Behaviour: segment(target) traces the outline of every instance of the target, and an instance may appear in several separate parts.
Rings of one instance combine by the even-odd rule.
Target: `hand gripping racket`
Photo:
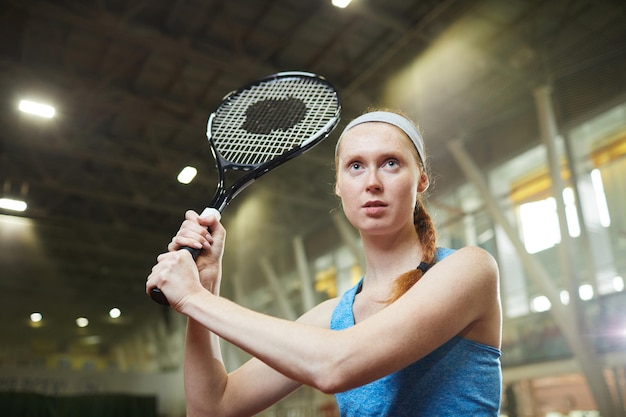
[[[209,206],[222,212],[234,197],[261,176],[287,161],[304,153],[328,136],[338,123],[341,110],[341,101],[337,90],[325,79],[315,74],[303,72],[282,72],[261,79],[227,95],[208,119],[207,135],[216,163],[218,174],[217,190]],[[150,291],[152,299],[160,304],[169,305],[166,296],[156,287]],[[226,174],[230,171],[239,171],[237,177],[229,187],[226,183]],[[201,250],[193,248],[183,248],[189,251],[196,260]]]

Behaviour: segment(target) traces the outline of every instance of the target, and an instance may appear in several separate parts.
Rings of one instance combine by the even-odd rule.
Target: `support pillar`
[[[301,292],[303,307],[304,311],[308,311],[315,306],[314,283],[308,265],[306,253],[303,240],[301,236],[296,236],[293,240],[294,251],[295,255],[298,273],[301,284]]]
[[[283,318],[294,320],[297,318],[296,314],[288,300],[286,292],[278,277],[267,258],[261,258],[260,263],[261,267],[264,272],[269,284],[275,295]]]
[[[623,409],[619,410],[617,405],[612,396],[603,372],[604,367],[591,342],[585,335],[591,334],[588,330],[588,321],[578,291],[580,280],[573,266],[577,256],[574,252],[567,225],[565,207],[562,194],[564,188],[562,179],[558,154],[556,148],[556,140],[558,133],[551,97],[551,88],[547,86],[539,86],[534,92],[540,128],[542,139],[547,150],[549,171],[551,176],[552,192],[557,203],[557,211],[561,235],[561,243],[558,248],[561,260],[561,269],[569,284],[570,298],[569,311],[575,317],[576,337],[571,340],[570,344],[580,343],[580,350],[585,352],[585,356],[579,356],[577,360],[580,364],[602,416],[613,416],[620,417],[624,416]]]

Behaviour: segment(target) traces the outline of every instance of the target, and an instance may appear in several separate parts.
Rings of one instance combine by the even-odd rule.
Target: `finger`
[[[179,230],[177,234],[180,235],[189,235],[189,232],[202,234],[206,234],[206,226],[202,224],[207,222],[207,220],[204,220],[199,217],[195,217],[193,220],[187,219],[183,221]]]
[[[157,274],[158,270],[157,267],[158,264],[152,267],[151,273],[147,277],[145,286],[146,288],[146,292],[149,296],[151,290],[154,288],[157,288]]]
[[[176,234],[172,239],[168,245],[168,251],[174,251],[179,249],[182,247],[187,247],[201,249],[204,247],[209,248],[212,243],[212,238],[208,232],[207,227],[198,223],[197,221],[185,220]]]
[[[153,266],[153,271],[154,269],[154,268],[158,267],[158,263],[159,263],[166,259],[167,258],[169,253],[162,253],[157,256],[157,264]]]
[[[190,209],[185,212],[185,219],[194,221],[199,217],[198,213],[193,210]]]
[[[212,231],[217,228],[220,224],[221,217],[221,213],[217,210],[213,208],[206,208],[202,213],[197,219],[197,223],[201,225],[210,231]]]
[[[192,210],[187,210],[185,214],[185,219],[176,235],[172,239],[167,247],[169,251],[176,251],[184,247],[199,249],[211,249],[213,242],[213,238],[210,232],[218,230],[218,234],[223,234],[223,228],[219,222],[221,215],[219,211],[213,208],[205,208],[201,215]]]
[[[206,232],[203,234],[194,233],[187,236],[180,234],[180,233],[173,237],[168,247],[168,251],[175,251],[183,247],[188,247],[192,248],[201,249],[204,247],[210,247],[212,237],[209,241],[210,236],[206,236]]]

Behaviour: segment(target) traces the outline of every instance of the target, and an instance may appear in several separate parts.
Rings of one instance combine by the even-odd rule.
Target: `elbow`
[[[186,417],[198,417],[219,416],[223,414],[216,412],[218,411],[211,407],[201,406],[195,406],[191,403],[187,401],[186,410]]]
[[[211,414],[204,410],[188,406],[186,408],[186,417],[205,417],[211,415]]]
[[[227,408],[223,401],[218,400],[204,401],[198,401],[186,395],[186,412],[185,417],[224,417],[232,415],[232,407]],[[203,399],[207,397],[203,397]]]
[[[314,384],[314,388],[315,388],[325,394],[331,395],[343,391],[342,387],[343,385],[340,380],[331,376],[325,375],[327,376],[319,377],[318,379]]]
[[[350,377],[350,373],[345,368],[345,363],[334,361],[333,362],[316,368],[312,375],[312,381],[311,385],[316,389],[326,394],[335,394],[347,390],[353,386],[353,378]]]
[[[331,395],[341,391],[338,388],[339,383],[332,378],[328,378],[327,376],[320,379],[315,383],[314,389],[315,388],[325,394]]]
[[[311,383],[305,382],[325,394],[337,394],[367,383],[375,379],[371,369],[363,361],[361,345],[355,342],[350,329],[339,332],[335,332],[332,339],[327,341],[326,348],[317,349],[318,356],[309,361]]]

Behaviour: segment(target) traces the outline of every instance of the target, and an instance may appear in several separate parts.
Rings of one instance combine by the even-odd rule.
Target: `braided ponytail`
[[[430,215],[426,211],[421,198],[418,198],[414,212],[414,224],[422,246],[422,262],[429,266],[433,264],[435,255],[436,245],[436,231]],[[394,280],[391,296],[387,301],[389,304],[395,301],[413,286],[422,276],[425,271],[419,268],[417,268],[404,273]]]

